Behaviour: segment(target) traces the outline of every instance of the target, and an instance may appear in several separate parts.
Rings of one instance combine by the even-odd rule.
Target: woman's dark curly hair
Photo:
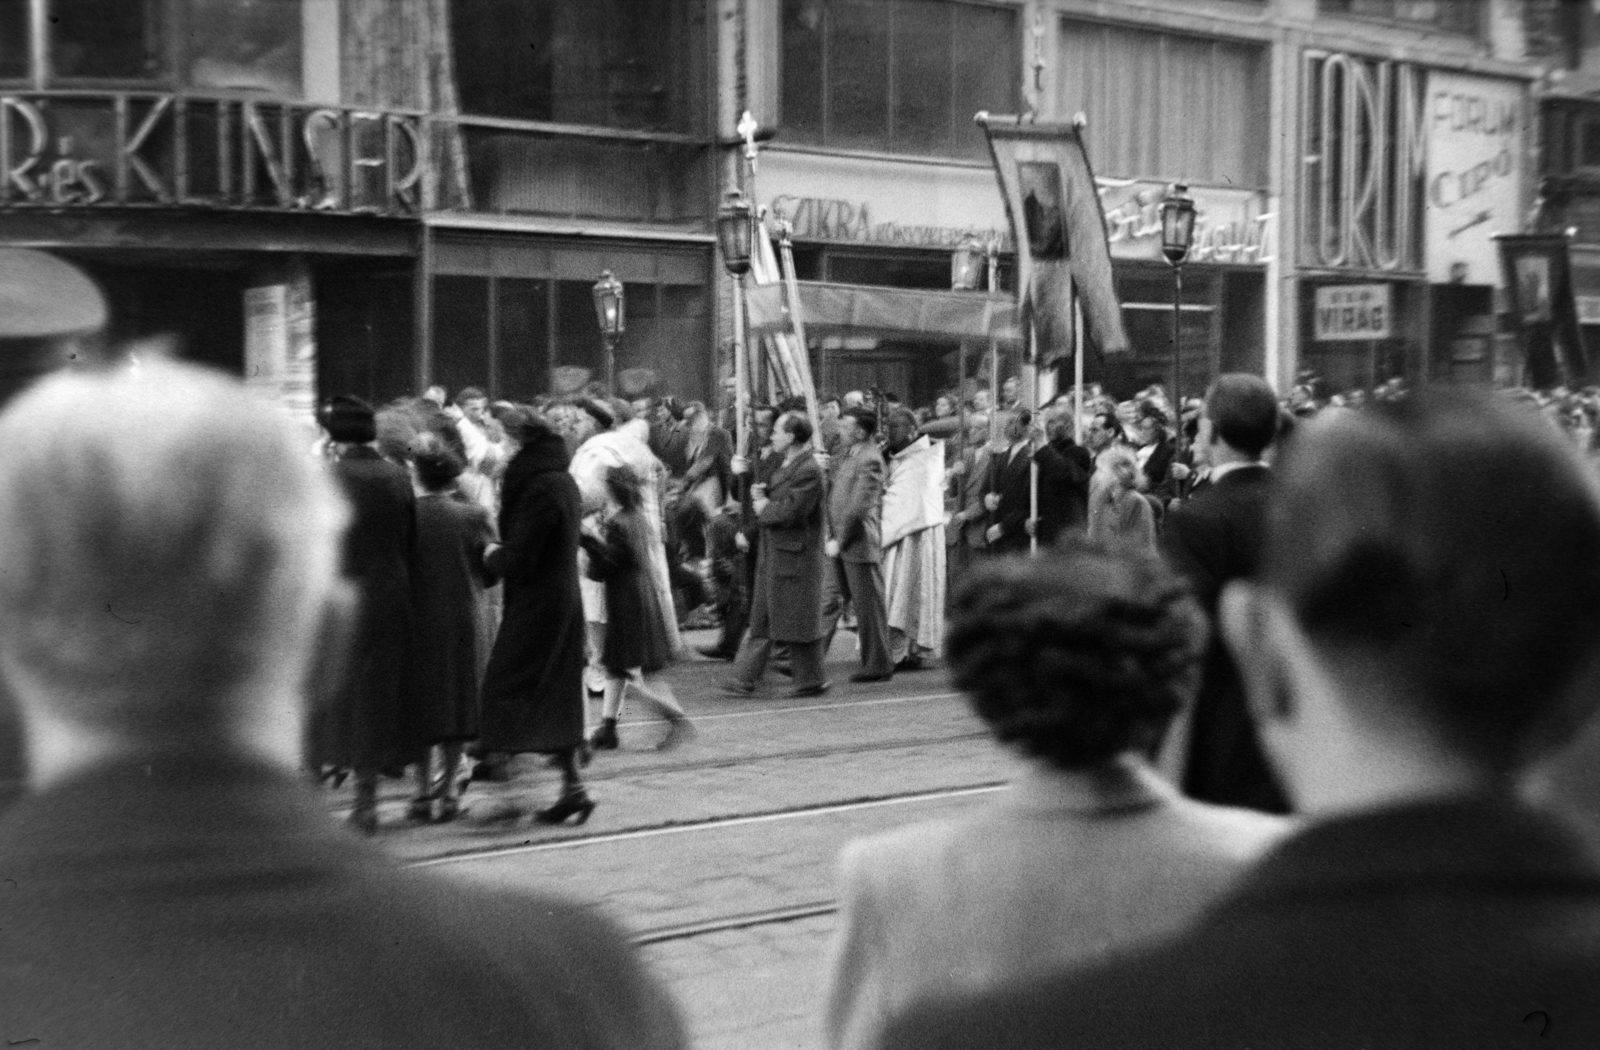
[[[1208,639],[1207,618],[1186,585],[1154,555],[1077,540],[1041,558],[1000,560],[976,567],[961,584],[952,611],[947,650],[953,678],[1000,741],[1012,743],[1060,768],[1085,768],[1129,750],[1148,751],[1159,739],[1169,721],[1197,690]]]

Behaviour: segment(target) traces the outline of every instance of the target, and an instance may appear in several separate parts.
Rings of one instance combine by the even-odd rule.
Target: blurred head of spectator
[[[969,571],[955,597],[947,646],[952,676],[997,738],[1060,769],[1081,769],[1146,751],[1197,689],[1208,635],[1206,617],[1184,584],[1156,557],[1078,541],[1038,559],[997,560]]]
[[[300,759],[303,681],[325,612],[338,595],[338,537],[347,517],[343,501],[279,410],[247,393],[240,384],[192,367],[159,361],[103,374],[61,375],[35,386],[0,421],[0,622],[0,671],[21,705],[35,786],[47,785],[90,765],[161,751],[243,754],[293,769]],[[360,435],[343,431],[344,416],[335,419],[335,432],[370,439],[370,408]]]
[[[843,407],[839,397],[831,394],[824,397],[818,405],[822,420],[837,419],[841,416]]]
[[[1245,675],[1262,738],[1298,807],[1315,811],[1371,802],[1382,792],[1445,793],[1502,787],[1594,709],[1596,693],[1588,679],[1600,636],[1600,502],[1585,467],[1536,414],[1507,401],[1456,391],[1375,404],[1363,413],[1333,413],[1304,424],[1282,461],[1258,583],[1230,585],[1221,619]]]
[[[1204,410],[1197,433],[1197,443],[1208,448],[1208,458],[1213,465],[1220,466],[1232,460],[1257,461],[1275,438],[1279,419],[1279,406],[1271,387],[1259,377],[1240,373],[1220,375],[1207,391]]]
[[[951,394],[941,393],[935,399],[932,406],[932,416],[936,419],[943,419],[957,414],[955,400]]]

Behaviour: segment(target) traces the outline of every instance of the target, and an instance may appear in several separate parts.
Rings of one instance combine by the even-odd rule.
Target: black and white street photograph
[[[1600,0],[0,0],[0,1040],[33,1050],[1592,1050],[1600,1047]]]

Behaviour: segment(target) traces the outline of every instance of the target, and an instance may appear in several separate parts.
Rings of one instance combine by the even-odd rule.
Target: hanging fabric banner
[[[1104,354],[1127,352],[1129,346],[1115,292],[1105,214],[1077,125],[1036,122],[979,113],[975,120],[985,131],[1017,249],[1018,296],[1023,318],[1031,318],[1038,340],[1041,363],[1050,365],[1073,354],[1073,284],[1077,286],[1089,342]]]

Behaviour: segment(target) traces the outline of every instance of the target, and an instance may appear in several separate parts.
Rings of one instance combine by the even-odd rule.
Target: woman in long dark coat
[[[359,611],[354,636],[339,683],[317,712],[312,729],[314,761],[320,766],[354,771],[357,789],[351,823],[369,834],[377,828],[376,783],[380,770],[403,762],[404,742],[401,730],[401,705],[412,633],[410,581],[415,539],[415,499],[408,471],[384,459],[372,444],[376,436],[373,410],[357,398],[337,397],[325,406],[321,419],[331,438],[332,473],[351,504],[352,519],[344,540],[342,571],[359,592]]]
[[[504,612],[483,685],[481,750],[488,752],[554,754],[563,774],[562,796],[555,805],[536,814],[540,822],[559,823],[574,815],[583,823],[595,806],[582,785],[576,756],[583,739],[584,628],[577,565],[581,510],[577,484],[568,471],[569,455],[564,440],[535,416],[518,420],[514,429],[522,447],[506,468],[499,524],[502,546],[489,552],[487,566],[504,581]]]
[[[417,500],[417,553],[412,580],[415,627],[412,667],[405,713],[405,732],[416,763],[417,791],[407,815],[422,822],[433,817],[432,801],[439,799],[438,819],[445,823],[460,813],[457,776],[463,746],[480,735],[481,686],[494,637],[493,613],[487,588],[496,581],[485,565],[485,555],[495,535],[488,511],[462,494],[457,484],[466,460],[432,434],[421,438],[410,462],[421,493]],[[442,748],[443,781],[436,791],[431,780],[433,746]]]

